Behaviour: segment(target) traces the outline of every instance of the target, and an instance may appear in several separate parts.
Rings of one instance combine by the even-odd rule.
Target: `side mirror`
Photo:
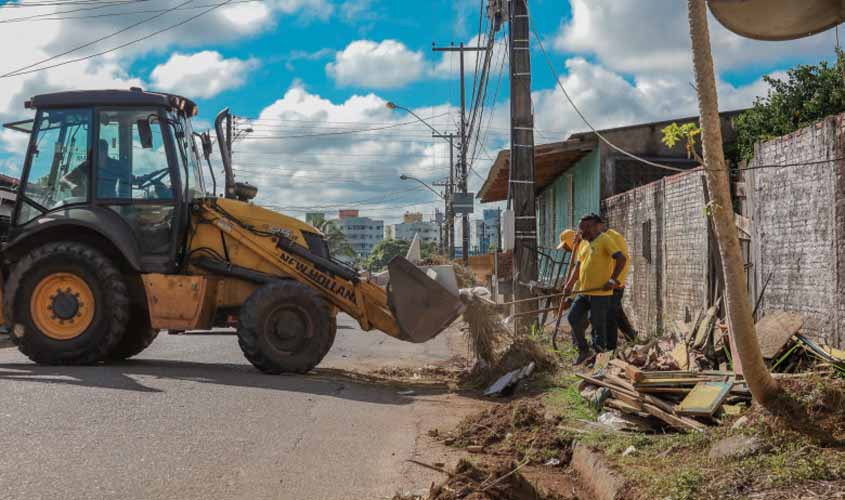
[[[145,119],[141,120],[137,120],[137,124],[141,145],[143,149],[152,149],[153,145],[153,140],[151,127],[149,121]]]

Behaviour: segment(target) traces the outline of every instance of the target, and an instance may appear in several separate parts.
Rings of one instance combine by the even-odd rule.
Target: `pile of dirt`
[[[431,487],[427,500],[561,500],[565,498],[553,493],[546,493],[538,489],[519,472],[520,464],[507,461],[495,463],[474,464],[466,460],[461,460],[456,466],[448,479],[442,483]],[[392,500],[424,500],[423,497],[403,496],[397,495]]]
[[[447,367],[436,365],[426,365],[421,367],[408,367],[386,366],[375,369],[370,373],[376,376],[394,380],[405,381],[435,382],[457,382],[460,378],[462,373],[460,369]]]
[[[832,438],[841,442],[845,440],[845,380],[841,379],[814,376],[802,378],[779,380],[781,385],[797,404],[792,415],[786,418],[798,420],[806,420]],[[795,423],[785,422],[783,416],[774,416],[755,403],[747,414],[750,420],[765,428],[774,432],[789,431]]]
[[[556,460],[558,464],[567,464],[571,456],[571,439],[563,435],[557,428],[561,418],[547,418],[542,404],[536,401],[522,400],[499,405],[467,417],[453,430],[445,436],[444,443],[450,446],[498,455],[506,456],[530,463],[544,463],[550,460]],[[431,435],[439,438],[439,431],[431,431]]]

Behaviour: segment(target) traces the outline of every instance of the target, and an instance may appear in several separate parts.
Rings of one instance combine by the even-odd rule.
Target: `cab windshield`
[[[200,198],[205,196],[205,188],[201,168],[200,158],[193,137],[193,131],[191,125],[191,121],[182,114],[171,113],[169,113],[172,137],[177,150],[177,154],[180,164],[180,170],[184,176],[186,193],[188,199]]]

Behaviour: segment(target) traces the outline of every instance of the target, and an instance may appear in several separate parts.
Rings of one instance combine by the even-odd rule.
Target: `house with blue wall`
[[[564,141],[535,146],[535,181],[538,247],[551,254],[558,243],[559,234],[565,229],[575,227],[582,216],[591,213],[600,213],[602,200],[677,173],[697,166],[697,162],[688,158],[684,147],[680,144],[671,149],[662,144],[663,129],[673,122],[681,124],[699,121],[696,116],[601,130],[597,132],[614,145],[641,158],[677,169],[673,170],[654,167],[619,152],[591,132],[573,134]],[[504,150],[499,152],[477,197],[484,203],[504,201],[509,198],[510,150]],[[734,118],[743,110],[720,113],[724,142],[729,143],[735,139]]]

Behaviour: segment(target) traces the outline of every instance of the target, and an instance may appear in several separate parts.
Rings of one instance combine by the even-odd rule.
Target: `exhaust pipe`
[[[232,132],[232,123],[229,108],[225,108],[217,114],[215,121],[215,129],[218,143],[221,153],[221,157],[224,168],[225,178],[224,197],[228,199],[236,199],[236,191],[235,180],[232,168],[232,146],[231,142]],[[226,128],[224,131],[224,120]]]

